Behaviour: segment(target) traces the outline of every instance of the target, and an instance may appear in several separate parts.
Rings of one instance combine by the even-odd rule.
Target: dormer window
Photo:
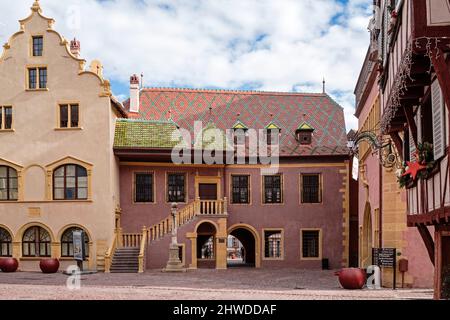
[[[234,133],[234,144],[237,145],[245,145],[246,141],[246,136],[248,129],[242,122],[238,121],[233,127]]]
[[[32,49],[32,53],[34,57],[39,57],[43,55],[43,36],[34,36],[32,39],[32,44],[33,48]]]
[[[278,145],[279,143],[279,139],[281,130],[279,126],[278,126],[273,122],[272,122],[265,128],[266,132],[266,141],[267,145]]]
[[[302,145],[311,145],[312,143],[312,135],[314,131],[313,127],[306,123],[303,123],[297,128],[296,133],[296,140]]]

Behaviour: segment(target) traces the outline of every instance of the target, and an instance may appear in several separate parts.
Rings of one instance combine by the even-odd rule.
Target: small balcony
[[[423,180],[417,180],[414,184],[408,185],[407,190],[408,220],[408,226],[414,226],[418,224],[424,224],[431,225],[437,223],[442,220],[448,221],[450,214],[450,178],[448,164],[448,155],[438,163],[427,179]]]

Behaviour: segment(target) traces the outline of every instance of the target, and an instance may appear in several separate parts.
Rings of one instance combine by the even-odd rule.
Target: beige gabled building
[[[19,260],[21,270],[37,270],[42,257],[60,258],[63,262],[63,268],[72,263],[71,228],[82,228],[88,236],[89,258],[85,265],[92,269],[103,269],[105,251],[111,242],[120,210],[119,198],[118,165],[113,152],[115,118],[126,116],[120,103],[112,97],[109,82],[102,77],[102,65],[96,60],[87,69],[86,61],[80,58],[80,43],[75,40],[68,42],[54,28],[54,20],[43,16],[39,2],[35,1],[27,18],[20,21],[20,28],[5,45],[0,57],[0,234],[2,243],[0,256],[13,256]]]

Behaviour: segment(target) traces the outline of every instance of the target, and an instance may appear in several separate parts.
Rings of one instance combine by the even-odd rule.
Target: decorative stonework
[[[342,203],[343,212],[342,225],[342,244],[343,248],[341,266],[345,268],[349,266],[349,259],[350,237],[350,207],[349,200],[350,202],[349,191],[349,163],[350,162],[346,161],[346,168],[339,170],[339,173],[343,175],[342,178],[342,187],[339,191],[342,195],[343,202]]]

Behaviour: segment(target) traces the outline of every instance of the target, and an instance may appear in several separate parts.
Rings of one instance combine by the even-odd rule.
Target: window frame
[[[26,67],[26,84],[25,82],[26,91],[47,91],[49,90],[48,85],[48,75],[49,71],[47,65],[29,65],[27,66]],[[35,69],[36,73],[36,77],[35,88],[31,88],[30,85],[30,71]],[[46,71],[46,83],[45,81],[46,86],[45,87],[41,87],[41,73],[40,71],[45,69]]]
[[[311,205],[319,205],[323,204],[323,174],[321,173],[300,173],[299,178],[299,186],[300,190],[299,195],[300,200],[299,203],[301,205],[306,205],[304,204]],[[303,178],[306,176],[318,176],[318,181],[319,185],[318,188],[318,202],[305,202],[304,197],[304,183]]]
[[[301,229],[300,230],[300,260],[307,261],[318,261],[322,260],[323,254],[323,230],[320,228],[303,228]],[[306,232],[318,232],[318,257],[306,257],[304,256],[303,247],[304,243],[303,242],[303,233]]]
[[[5,199],[0,199],[0,203],[5,202],[17,202],[19,198],[19,174],[18,170],[10,166],[0,164],[0,168],[6,168],[6,177],[1,179],[6,179],[6,188],[7,198]],[[16,180],[17,188],[11,188],[10,183],[12,178]],[[12,189],[16,189],[17,194],[17,198],[13,198],[10,196],[11,192]],[[16,175],[16,177],[10,177],[10,171],[15,171]]]
[[[133,171],[132,188],[132,203],[137,205],[156,204],[156,189],[155,185],[156,179],[155,172],[153,171],[135,171],[134,173]],[[137,178],[136,180],[137,175],[151,175],[152,177],[152,202],[140,202],[136,201],[136,186]]]
[[[68,163],[55,167],[52,171],[52,201],[85,201],[89,200],[89,194],[90,196],[89,189],[90,184],[89,181],[89,169],[81,165],[74,163]],[[67,167],[74,166],[75,168],[75,176],[71,176],[68,178],[75,178],[75,187],[74,187],[76,195],[74,199],[67,199]],[[56,194],[55,190],[60,188],[56,188],[55,180],[56,176],[55,175],[56,171],[60,169],[60,168],[64,168],[64,176],[63,174],[64,182],[64,187],[62,188],[64,192],[64,199],[57,199],[55,194]],[[85,177],[87,186],[82,189],[86,189],[86,198],[79,198],[78,194],[79,192],[79,178]],[[86,172],[86,176],[78,176],[78,168],[83,168]]]
[[[59,103],[58,102],[56,110],[57,116],[56,130],[82,130],[81,121],[81,107],[79,102],[69,101],[64,101]],[[67,127],[62,127],[61,124],[61,110],[63,106],[67,106]],[[72,126],[72,110],[75,105],[78,109],[78,125],[76,126]]]
[[[13,106],[11,105],[0,105],[0,131],[7,132],[14,131],[14,115]],[[11,111],[10,116],[11,114],[11,120],[10,127],[6,128],[7,118],[6,114],[6,110],[10,110]]]
[[[251,192],[251,174],[245,173],[241,174],[237,173],[235,174],[231,174],[230,177],[230,195],[229,193],[230,204],[237,205],[251,205],[252,201]],[[233,178],[235,178],[236,177],[247,177],[247,202],[235,202],[234,199],[234,191]]]
[[[262,175],[262,195],[261,193],[262,199],[262,204],[265,205],[283,205],[284,203],[284,175],[281,173],[273,175]],[[280,202],[267,202],[266,199],[266,177],[274,177],[279,175],[280,179],[280,194],[281,192],[280,198]]]
[[[36,58],[40,58],[44,56],[44,35],[42,34],[35,34],[31,36],[30,45],[30,56]],[[42,38],[42,42],[41,55],[35,55],[35,45],[34,40],[38,38]]]
[[[284,260],[285,243],[284,228],[263,228],[262,231],[262,259],[265,260],[280,261]],[[281,234],[280,253],[280,257],[266,257],[266,232],[280,233]]]
[[[22,235],[22,257],[27,258],[47,258],[52,256],[52,247],[51,249],[52,240],[50,232],[46,229],[38,225],[28,227]],[[34,230],[35,234],[35,241],[25,241],[24,238],[28,231]],[[24,252],[25,244],[28,248],[28,253],[33,244],[35,248],[35,255],[25,255]],[[47,233],[49,240],[47,241],[41,241],[41,229]],[[41,246],[43,243],[45,246],[45,255],[41,254]]]
[[[1,226],[0,227],[0,234],[3,230],[3,233],[10,239],[7,241],[3,241],[1,237],[0,240],[0,257],[3,258],[8,257],[12,257],[13,250],[12,245],[13,241],[13,237],[10,231],[7,229]],[[3,254],[3,245],[6,244],[6,254]]]
[[[248,130],[242,129],[238,128],[240,129],[233,129],[233,143],[235,147],[240,146],[245,146],[247,142]]]
[[[188,199],[188,174],[185,172],[166,172],[165,194],[166,203],[174,203],[174,202],[182,204],[187,203]],[[171,175],[180,175],[184,176],[184,184],[183,188],[184,190],[184,194],[183,201],[170,201],[169,196],[169,179],[170,181],[169,176]]]
[[[280,139],[281,129],[265,129],[266,145],[269,146],[279,146],[280,144]],[[270,139],[269,137],[270,135]]]

